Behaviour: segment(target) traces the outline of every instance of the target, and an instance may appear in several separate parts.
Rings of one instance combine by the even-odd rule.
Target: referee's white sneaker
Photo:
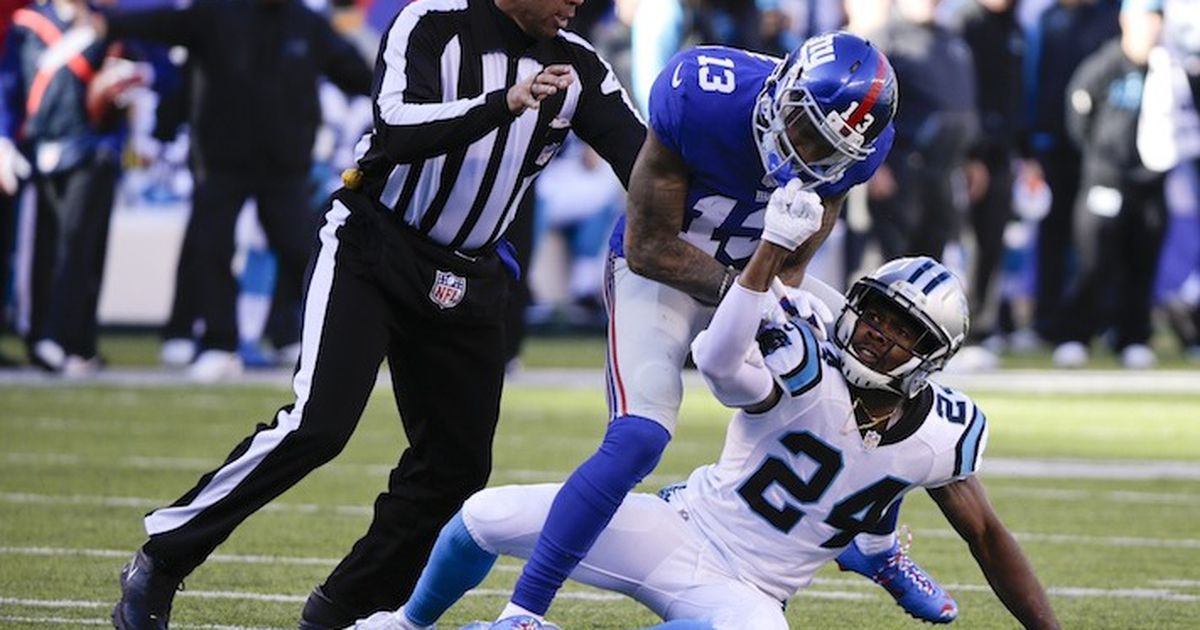
[[[190,367],[188,373],[190,380],[200,383],[214,383],[235,378],[242,374],[244,368],[241,358],[236,352],[217,350],[205,350],[199,354]]]

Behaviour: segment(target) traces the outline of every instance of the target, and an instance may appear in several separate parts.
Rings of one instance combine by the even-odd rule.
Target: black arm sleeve
[[[425,18],[412,19],[402,13],[389,32],[379,59],[374,94],[375,128],[383,143],[385,154],[394,162],[403,163],[443,154],[468,145],[514,118],[507,104],[507,90],[502,89],[471,98],[443,101],[440,61],[447,37],[437,35],[432,27],[426,27]]]
[[[578,68],[583,82],[583,92],[574,121],[574,131],[609,163],[615,173],[627,189],[633,164],[645,140],[646,128],[624,89],[607,63],[592,50],[587,50]]]

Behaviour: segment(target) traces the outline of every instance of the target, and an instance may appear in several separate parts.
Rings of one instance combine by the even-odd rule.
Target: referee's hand
[[[571,66],[566,64],[556,64],[547,66],[534,75],[524,79],[511,87],[507,93],[507,103],[512,113],[518,115],[527,109],[538,109],[540,101],[567,88],[573,80],[571,72]]]

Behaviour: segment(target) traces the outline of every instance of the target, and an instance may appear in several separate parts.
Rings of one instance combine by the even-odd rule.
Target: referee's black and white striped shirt
[[[363,190],[434,241],[460,251],[476,251],[496,243],[514,217],[521,198],[571,130],[597,150],[625,184],[645,136],[645,126],[609,66],[583,38],[564,30],[551,40],[533,40],[489,0],[420,0],[403,8],[381,42],[374,84],[375,127],[359,144],[358,166],[364,175]],[[538,110],[527,110],[515,118],[507,107],[507,89],[518,81],[556,62],[572,65],[576,77],[569,89],[544,100]]]

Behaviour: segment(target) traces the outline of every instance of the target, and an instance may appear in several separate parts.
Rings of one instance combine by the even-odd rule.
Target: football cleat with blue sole
[[[123,567],[120,576],[122,595],[112,611],[113,626],[119,630],[167,630],[174,594],[180,587],[183,579],[170,574],[155,564],[151,558],[139,548],[132,560]]]
[[[938,583],[912,560],[897,541],[890,550],[870,556],[863,554],[853,542],[835,559],[841,571],[852,571],[868,578],[884,587],[907,613],[916,619],[937,624],[950,623],[956,619],[958,611],[957,603]]]

